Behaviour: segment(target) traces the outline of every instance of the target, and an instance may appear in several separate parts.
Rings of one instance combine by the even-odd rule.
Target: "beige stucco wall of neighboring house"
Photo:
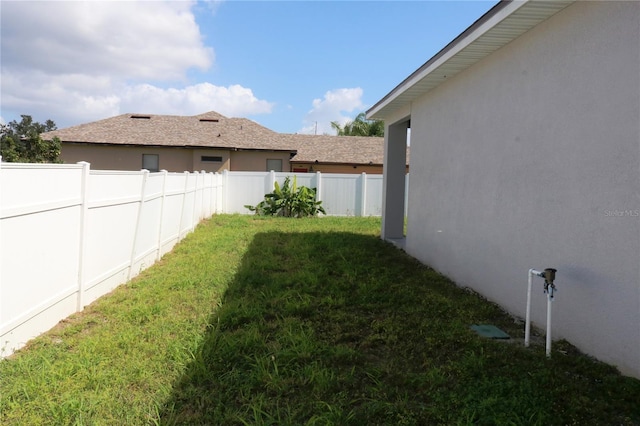
[[[352,173],[382,174],[382,166],[371,165],[326,164],[304,163],[290,163],[291,153],[286,151],[230,150],[175,147],[154,147],[132,146],[104,145],[84,143],[66,143],[62,144],[61,157],[64,163],[76,163],[80,161],[88,161],[93,169],[102,170],[141,170],[143,154],[149,154],[158,155],[159,169],[164,169],[172,172],[195,171],[220,172],[224,170],[239,171],[267,171],[267,160],[280,160],[283,172],[293,171],[293,168],[306,168],[308,172],[341,173]]]
[[[220,172],[230,169],[230,150],[204,149],[192,149],[192,158],[193,170],[211,172]],[[218,161],[218,157],[220,157],[220,161]]]
[[[165,169],[172,172],[193,171],[193,156],[191,151],[183,148],[145,147],[117,146],[63,143],[61,151],[61,159],[66,163],[75,163],[83,160],[91,163],[91,168],[99,170],[140,170],[142,166],[142,154],[153,154],[158,155],[159,169]]]
[[[406,245],[407,252],[452,278],[461,286],[469,286],[522,318],[525,313],[528,268],[557,268],[557,291],[553,306],[553,339],[565,338],[585,352],[616,366],[624,373],[640,377],[640,142],[640,2],[576,2],[479,62],[416,100],[411,107],[411,168]],[[534,279],[532,318],[536,326],[545,327],[546,304],[541,278]]]
[[[216,149],[206,149],[175,147],[141,147],[87,144],[63,143],[61,158],[66,163],[75,163],[81,161],[88,161],[93,169],[104,170],[141,170],[143,154],[154,154],[159,156],[159,169],[165,169],[172,172],[193,171],[221,172],[225,170],[242,171],[267,171],[267,159],[277,159],[282,161],[283,171],[290,171],[289,160],[290,156],[289,152],[257,151],[235,151]]]
[[[286,151],[260,151],[241,150],[237,151],[231,151],[230,155],[230,171],[267,171],[267,160],[281,160],[282,166],[282,171],[286,172],[290,171],[290,166],[289,162],[290,156],[290,152]]]

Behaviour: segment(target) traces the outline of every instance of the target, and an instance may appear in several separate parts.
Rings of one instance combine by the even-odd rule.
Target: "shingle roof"
[[[42,138],[49,139],[57,136],[62,142],[91,143],[117,145],[142,145],[184,147],[199,147],[249,149],[290,150],[280,142],[279,134],[250,120],[243,118],[228,118],[214,111],[194,116],[179,116],[129,113],[89,123],[44,133]]]
[[[383,165],[384,149],[384,138],[376,137],[363,137],[287,134],[278,133],[245,118],[229,118],[212,111],[194,116],[181,116],[128,113],[106,119],[41,134],[44,139],[59,138],[62,142],[116,145],[130,145],[219,148],[245,150],[274,150],[289,151],[296,154],[291,162],[306,162]]]
[[[290,138],[292,145],[296,147],[297,153],[291,160],[291,162],[304,163],[333,163],[356,164],[369,164],[382,165],[384,158],[384,138],[375,137],[336,136],[320,135],[282,135]]]

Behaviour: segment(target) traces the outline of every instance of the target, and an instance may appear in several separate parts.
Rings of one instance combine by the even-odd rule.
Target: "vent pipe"
[[[530,341],[530,334],[531,322],[530,318],[531,304],[531,294],[533,277],[536,276],[544,278],[544,291],[547,295],[547,313],[546,336],[546,356],[551,357],[551,334],[552,304],[556,288],[554,284],[556,269],[551,268],[547,268],[543,271],[529,269],[528,274],[527,302],[525,324],[525,347],[529,347]]]

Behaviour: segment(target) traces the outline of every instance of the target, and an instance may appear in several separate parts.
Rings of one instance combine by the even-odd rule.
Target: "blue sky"
[[[249,118],[276,131],[290,133],[332,133],[330,121],[344,122],[370,107],[493,6],[497,1],[232,1],[176,2],[156,2],[1,1],[0,6],[1,26],[1,71],[0,116],[4,123],[19,118],[20,114],[32,115],[38,121],[52,119],[62,128],[129,112],[188,115],[214,110],[228,116]]]

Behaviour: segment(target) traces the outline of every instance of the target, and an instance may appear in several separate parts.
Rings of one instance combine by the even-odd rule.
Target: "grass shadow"
[[[568,354],[546,361],[543,348],[526,349],[481,338],[468,328],[471,324],[491,323],[520,338],[523,326],[493,304],[460,287],[374,236],[342,232],[262,232],[255,234],[225,294],[221,306],[212,307],[213,314],[202,342],[159,414],[159,424],[272,425],[327,424],[346,425],[471,424],[640,424],[640,408],[634,404],[633,394],[640,391],[640,382],[619,376],[614,369],[579,354],[564,342],[555,346]]]

